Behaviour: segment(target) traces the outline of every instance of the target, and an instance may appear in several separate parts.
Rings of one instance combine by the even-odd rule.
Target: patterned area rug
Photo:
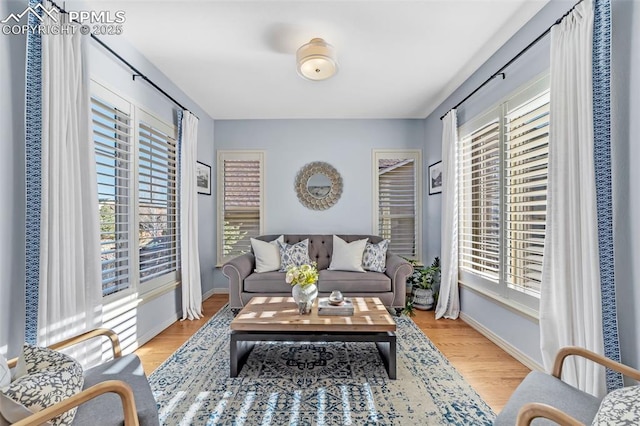
[[[161,423],[167,425],[468,425],[492,425],[494,413],[415,324],[412,320],[405,317],[397,317],[397,380],[389,380],[374,343],[289,343],[275,342],[256,345],[238,378],[229,378],[229,325],[233,316],[226,306],[152,374],[149,379],[159,406]]]

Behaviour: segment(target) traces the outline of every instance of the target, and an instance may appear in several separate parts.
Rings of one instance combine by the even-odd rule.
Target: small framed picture
[[[429,195],[437,194],[442,192],[442,160],[429,166]]]
[[[210,166],[198,161],[196,166],[197,188],[199,194],[211,195],[211,166]]]

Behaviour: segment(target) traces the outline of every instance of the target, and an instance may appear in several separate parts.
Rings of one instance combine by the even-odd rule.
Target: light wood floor
[[[435,320],[433,311],[417,311],[414,321],[454,366],[496,413],[500,412],[513,391],[530,370],[461,320]],[[149,374],[154,370],[178,348],[228,301],[227,295],[217,294],[203,302],[204,318],[196,321],[178,321],[136,351],[142,361],[146,373]]]

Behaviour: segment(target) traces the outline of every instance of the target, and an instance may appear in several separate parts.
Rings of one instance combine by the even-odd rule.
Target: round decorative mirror
[[[295,184],[295,188],[299,201],[308,208],[315,210],[325,210],[333,206],[340,198],[342,191],[342,178],[335,168],[326,162],[313,162],[307,164],[301,168],[296,177]]]

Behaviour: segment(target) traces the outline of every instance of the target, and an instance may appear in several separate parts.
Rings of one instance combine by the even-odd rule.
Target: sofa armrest
[[[246,253],[233,259],[232,259],[223,265],[222,270],[223,274],[229,279],[229,306],[232,308],[240,308],[243,306],[241,296],[243,289],[243,280],[247,277],[255,270],[255,258],[253,253]]]
[[[407,277],[413,273],[413,268],[411,264],[400,256],[388,252],[386,260],[386,269],[385,273],[391,280],[391,284],[394,295],[394,299],[391,307],[398,308],[402,308],[405,306],[406,292],[406,283]]]

